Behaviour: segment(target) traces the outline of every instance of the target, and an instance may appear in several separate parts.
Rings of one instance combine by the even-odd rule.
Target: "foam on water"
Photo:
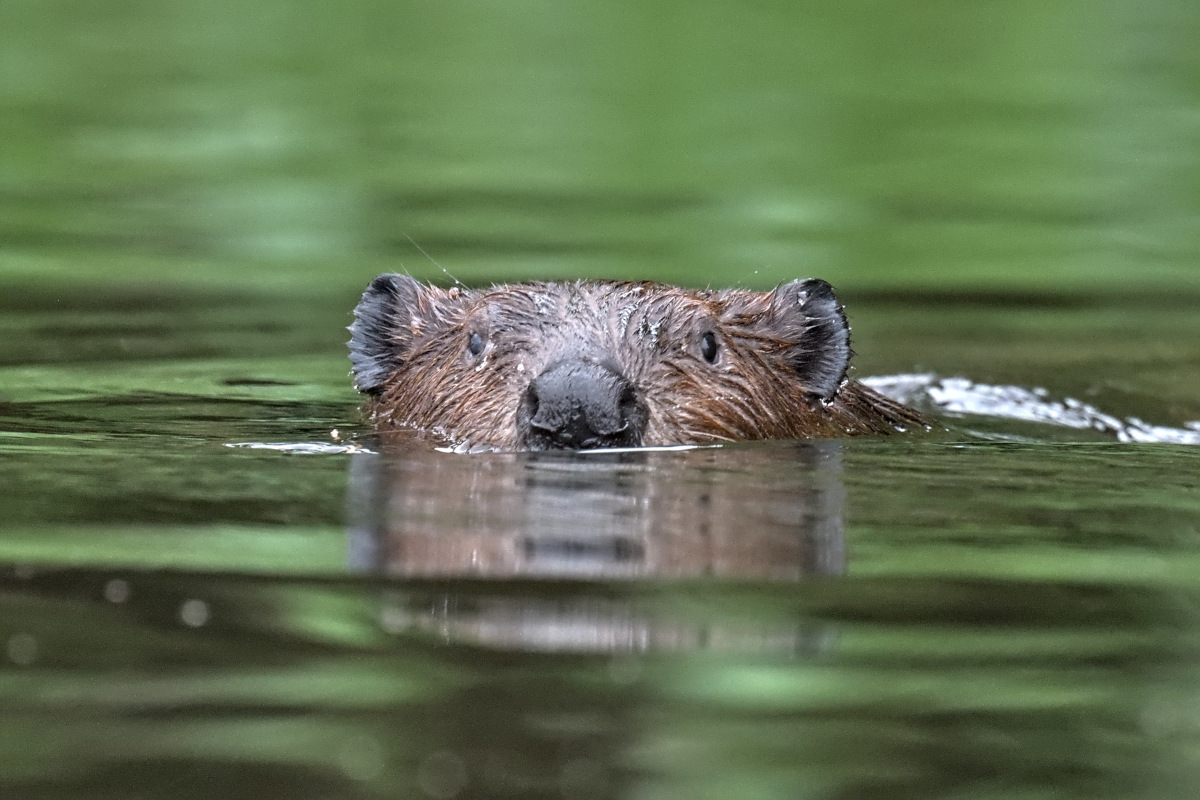
[[[1183,428],[1153,425],[1135,417],[1120,419],[1074,398],[1052,399],[1045,389],[975,383],[965,378],[938,378],[933,372],[864,378],[863,383],[892,398],[909,404],[934,406],[938,412],[953,416],[978,416],[1048,424],[1075,429],[1089,429],[1111,434],[1120,442],[1145,442],[1200,445],[1200,421],[1187,422]]]
[[[368,453],[373,452],[358,444],[333,444],[304,442],[292,443],[236,442],[225,444],[225,447],[270,450],[295,454],[341,454]]]

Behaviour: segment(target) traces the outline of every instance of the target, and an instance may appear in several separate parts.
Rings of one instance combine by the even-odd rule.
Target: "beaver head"
[[[428,287],[405,275],[385,274],[373,280],[355,310],[350,349],[355,388],[369,396],[368,409],[377,426],[403,425],[429,430],[461,443],[505,449],[587,449],[884,432],[917,419],[898,412],[907,410],[846,378],[850,357],[849,326],[829,284],[815,279],[793,281],[766,293],[735,290],[695,291],[649,282],[586,281],[521,283],[476,290]]]

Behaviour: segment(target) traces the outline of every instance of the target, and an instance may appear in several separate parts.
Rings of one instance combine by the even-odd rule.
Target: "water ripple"
[[[1200,445],[1200,421],[1187,422],[1183,428],[1154,425],[1135,417],[1121,419],[1074,398],[1052,399],[1046,389],[976,383],[964,378],[939,378],[933,373],[868,377],[862,382],[892,398],[911,404],[931,404],[941,413],[963,416],[969,415],[1048,424],[1075,429],[1089,429],[1114,435],[1118,441]]]

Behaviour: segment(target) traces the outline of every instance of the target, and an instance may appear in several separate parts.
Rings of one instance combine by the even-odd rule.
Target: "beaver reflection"
[[[458,455],[433,451],[404,432],[386,436],[374,453],[354,456],[351,466],[349,556],[351,567],[409,579],[384,618],[392,628],[425,628],[494,645],[539,649],[622,649],[651,645],[678,646],[734,633],[699,629],[696,621],[665,620],[646,607],[645,591],[625,591],[646,581],[711,578],[793,582],[812,575],[838,575],[844,570],[843,491],[840,475],[840,442],[797,442],[680,452],[641,450],[613,453],[535,453]],[[489,579],[457,583],[448,591],[443,579]]]

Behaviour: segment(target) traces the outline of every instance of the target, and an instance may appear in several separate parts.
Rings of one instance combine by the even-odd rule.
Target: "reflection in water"
[[[750,447],[740,450],[668,452],[481,454],[462,456],[433,452],[407,434],[393,434],[374,452],[352,456],[349,498],[349,560],[353,568],[407,579],[406,588],[395,592],[381,620],[388,630],[430,629],[449,637],[503,647],[537,650],[627,651],[701,646],[802,646],[812,637],[796,628],[752,631],[648,616],[636,600],[651,580],[722,579],[794,582],[813,575],[839,575],[845,568],[840,443],[828,441],[770,448]],[[728,481],[726,473],[752,464],[763,481]],[[523,593],[494,579],[538,579],[538,588]],[[470,587],[429,588],[432,581],[470,579]],[[764,455],[777,463],[763,466]]]
[[[63,800],[70,798],[470,798],[787,797],[1192,798],[1196,782],[1197,680],[1195,448],[1035,446],[913,438],[806,445],[775,443],[685,452],[560,457],[438,454],[397,444],[352,457],[350,546],[358,574],[343,576],[342,525],[307,534],[338,545],[299,569],[253,570],[254,552],[228,528],[177,528],[137,541],[163,559],[157,568],[63,563],[0,568],[0,737],[5,742],[0,797]],[[274,480],[264,492],[326,485],[303,477],[315,467],[344,475],[344,456],[297,457],[272,451],[216,448],[218,461],[180,453],[167,486],[182,500],[198,479],[211,486],[234,459],[255,459]],[[72,558],[88,558],[90,540],[120,546],[115,529],[92,528],[75,540],[45,529]],[[290,555],[303,540],[281,526],[261,525],[259,546]],[[210,558],[189,568],[167,568],[170,547]],[[484,533],[497,555],[472,560],[468,537]],[[150,474],[141,445],[125,451],[142,476]],[[852,564],[843,557],[843,524],[853,545]],[[727,555],[738,540],[758,554]],[[288,493],[273,508],[296,504]]]

